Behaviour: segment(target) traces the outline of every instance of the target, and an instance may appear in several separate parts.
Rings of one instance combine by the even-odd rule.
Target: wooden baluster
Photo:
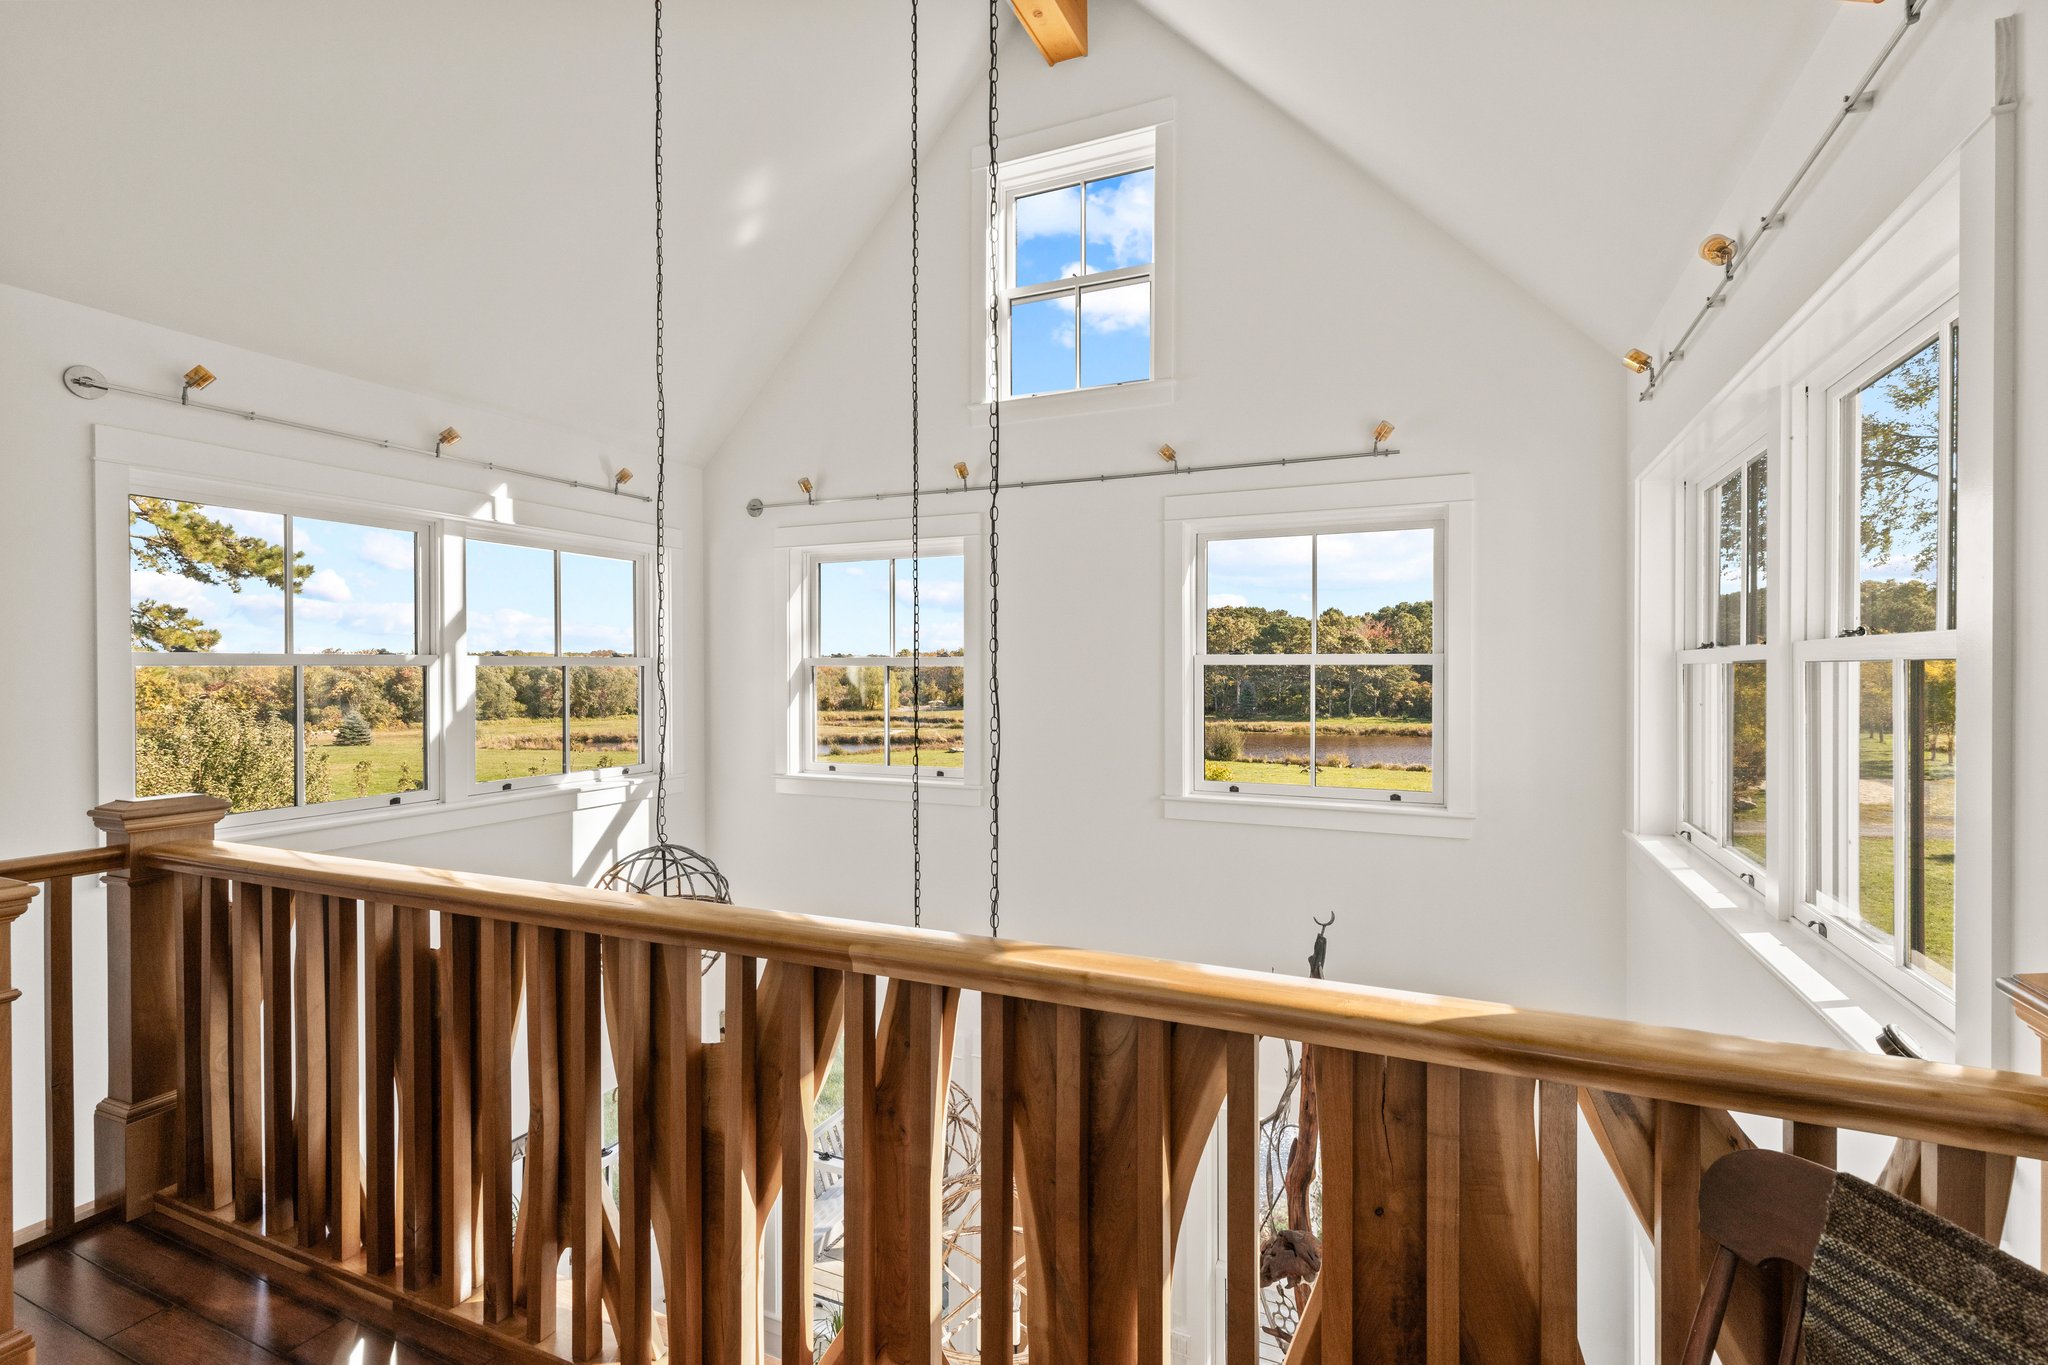
[[[65,877],[46,882],[44,914],[45,1061],[49,1098],[45,1111],[48,1164],[46,1194],[48,1228],[60,1237],[74,1225],[77,1203],[75,1173],[76,1150],[75,1109],[73,933],[73,879]]]
[[[1927,1142],[1922,1148],[1922,1201],[1929,1210],[1979,1237],[1996,1237],[1991,1228],[1989,1161],[1985,1152]]]
[[[651,1105],[651,950],[647,942],[607,937],[603,945],[607,1010],[618,1091],[618,1266],[617,1309],[614,1324],[620,1360],[631,1365],[652,1365],[656,1350],[653,1316],[652,1228],[653,1158],[652,1129],[659,1120]]]
[[[1698,1201],[1701,1171],[1701,1113],[1696,1107],[1662,1100],[1654,1102],[1653,1233],[1657,1263],[1658,1365],[1678,1365],[1704,1283]]]
[[[655,1181],[657,1218],[671,1359],[678,1365],[698,1361],[703,1345],[702,1306],[703,1284],[702,1246],[703,1110],[701,1065],[702,953],[695,948],[656,947],[652,981],[654,1040],[651,1074],[654,1087]]]
[[[815,984],[810,968],[785,964],[790,978],[786,993],[791,1062],[785,1074],[781,1107],[782,1307],[780,1365],[812,1365],[811,1337],[813,1302],[813,1175],[812,1171],[816,1058]]]
[[[1803,1159],[1833,1168],[1838,1164],[1838,1130],[1832,1127],[1788,1121],[1784,1122],[1784,1151]]]
[[[1225,1359],[1228,1365],[1258,1365],[1260,1336],[1259,1311],[1259,1262],[1263,1232],[1258,1219],[1258,1057],[1259,1037],[1248,1034],[1233,1034],[1228,1042],[1226,1132],[1226,1284]]]
[[[561,1247],[561,1071],[560,932],[522,924],[528,1003],[529,1112],[521,1209],[516,1235],[527,1340],[538,1343],[552,1339],[556,1329],[558,1299],[556,1279]]]
[[[870,1192],[876,1267],[874,1337],[876,1356],[915,1365],[938,1361],[937,1329],[941,1307],[938,1253],[943,1132],[956,992],[899,979],[891,981],[877,1049],[874,1143]]]
[[[12,1006],[19,993],[13,985],[11,941],[14,923],[28,908],[37,891],[33,885],[8,879],[0,879],[0,1227],[14,1228],[13,1172],[14,1166],[14,1096]],[[33,1365],[37,1355],[32,1338],[15,1325],[14,1255],[11,1237],[7,1245],[0,1248],[0,1365]]]
[[[438,1263],[441,1302],[451,1305],[465,1302],[475,1290],[477,1258],[475,1134],[476,977],[479,921],[474,917],[443,912],[440,916],[440,944],[437,954],[437,992],[439,1004],[438,1117]]]
[[[1546,1080],[1538,1085],[1538,1143],[1540,1151],[1540,1203],[1539,1304],[1542,1365],[1577,1365],[1579,1358],[1577,1307],[1578,1292],[1577,1191],[1578,1120],[1576,1087]]]
[[[359,981],[357,901],[330,897],[325,918],[327,938],[324,965],[326,970],[328,1115],[331,1126],[327,1147],[328,1228],[324,1245],[329,1256],[342,1261],[352,1260],[360,1249],[362,1218],[359,1069]]]
[[[229,1107],[230,1111],[232,1190],[236,1220],[253,1223],[262,1217],[264,1188],[263,1087],[263,1000],[262,937],[266,887],[245,881],[234,884],[232,905],[231,990]]]
[[[277,1237],[296,1227],[297,1191],[297,1142],[294,1098],[295,1014],[292,957],[294,892],[280,888],[266,888],[266,899],[261,911],[261,969],[263,1002],[262,1073],[264,1116],[266,1232]]]
[[[301,896],[297,906],[295,971],[298,1008],[295,1034],[297,1099],[298,1244],[302,1247],[317,1247],[325,1241],[329,1215],[328,1156],[331,1116],[328,1109],[327,1052],[331,1039],[327,1018],[327,921],[331,912],[327,896]]]
[[[180,967],[184,1022],[178,1099],[183,1155],[180,1195],[211,1210],[229,1202],[228,1113],[226,1086],[228,1003],[225,971],[228,921],[226,885],[212,878],[179,878],[178,891],[182,925]]]
[[[1136,1365],[1166,1365],[1170,1352],[1173,1243],[1169,1135],[1172,1074],[1168,1025],[1157,1020],[1136,1020],[1136,1077],[1127,1127],[1136,1144],[1135,1165],[1127,1194],[1131,1216],[1130,1268],[1135,1294],[1136,1320]]]
[[[481,1213],[483,1256],[484,1320],[496,1324],[510,1318],[515,1306],[513,1236],[511,1064],[519,991],[514,975],[514,925],[507,920],[484,920],[481,930],[478,999],[477,1148],[482,1184]]]
[[[140,866],[139,857],[151,847],[176,840],[210,840],[229,804],[211,796],[183,795],[108,802],[90,813],[110,845],[127,849],[128,866],[107,876],[109,1094],[95,1109],[95,1167],[98,1198],[119,1203],[124,1218],[138,1218],[148,1211],[159,1190],[180,1176],[180,1146],[176,1132],[180,1026],[178,954],[181,920],[178,878]]]
[[[428,1290],[438,1277],[439,1150],[438,1049],[435,952],[431,945],[431,911],[401,907],[396,910],[396,951],[399,973],[400,1020],[399,1061],[401,1243],[404,1289],[416,1292]]]
[[[1359,1254],[1356,1244],[1357,1217],[1354,1205],[1358,1186],[1356,1056],[1333,1047],[1317,1046],[1312,1054],[1321,1106],[1322,1267],[1314,1290],[1321,1303],[1320,1337],[1322,1365],[1351,1365],[1354,1360],[1355,1291]],[[1361,1354],[1358,1359],[1378,1359],[1372,1354]]]
[[[717,1193],[724,1244],[711,1251],[710,1284],[718,1288],[719,1336],[732,1360],[752,1363],[760,1354],[761,1313],[758,1277],[760,1258],[758,1227],[757,1119],[754,1080],[757,1068],[757,964],[754,958],[728,953],[725,958],[725,1035],[721,1044],[721,1093],[718,1099],[721,1124],[722,1171]]]
[[[849,971],[842,994],[844,1057],[845,1160],[844,1207],[844,1268],[845,1312],[841,1335],[845,1365],[874,1365],[873,1300],[876,1274],[871,1176],[875,1159],[874,1120],[876,1073],[874,1053],[877,1023],[875,978]]]
[[[1012,1011],[1008,998],[985,992],[982,997],[981,1194],[982,1307],[980,1326],[980,1359],[983,1365],[1012,1365],[1015,1358],[1015,1282],[1013,1134],[1013,1094],[1011,1085]]]
[[[563,955],[562,1114],[567,1214],[565,1239],[571,1255],[571,1354],[575,1360],[594,1360],[601,1350],[603,1329],[603,1246],[601,1201],[601,996],[598,939],[588,933],[566,934]]]
[[[388,1274],[397,1264],[399,1209],[399,1169],[397,1159],[396,1094],[401,1025],[397,927],[394,909],[389,903],[370,901],[364,909],[367,962],[365,997],[366,1074],[365,1078],[364,1247],[367,1270],[373,1274]]]
[[[1429,1365],[1459,1365],[1461,1354],[1462,1300],[1462,1197],[1463,1095],[1462,1072],[1453,1066],[1429,1066],[1426,1077],[1425,1312],[1426,1359]]]

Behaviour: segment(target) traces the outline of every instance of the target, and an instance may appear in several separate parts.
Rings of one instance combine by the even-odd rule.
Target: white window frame
[[[816,756],[813,667],[908,667],[908,656],[829,657],[817,654],[819,566],[827,563],[910,559],[909,521],[892,519],[877,522],[789,527],[778,533],[777,544],[787,560],[786,657],[787,701],[776,784],[782,794],[909,799],[911,768],[863,764],[832,764]],[[958,767],[922,769],[919,795],[940,805],[980,803],[986,680],[982,584],[986,573],[981,557],[981,520],[975,515],[922,516],[918,551],[924,559],[957,555],[963,560],[963,654],[920,656],[923,667],[957,667],[963,670],[963,756]],[[891,592],[891,641],[894,636],[895,595]]]
[[[1160,100],[1132,109],[1004,138],[1004,158],[997,166],[1000,229],[994,246],[1001,258],[989,261],[989,242],[968,256],[976,275],[966,296],[978,302],[969,333],[984,339],[972,352],[970,405],[985,406],[991,401],[988,329],[991,278],[997,279],[1000,337],[1000,390],[1006,414],[1027,418],[1109,407],[1154,405],[1173,401],[1175,360],[1174,299],[1174,101]],[[1084,388],[1079,385],[1080,344],[1077,336],[1075,388],[1009,397],[1011,304],[1071,292],[1077,293],[1144,278],[1151,280],[1150,378]],[[1153,262],[1145,266],[1014,288],[1015,201],[1030,195],[1148,167],[1154,171]],[[973,153],[974,174],[970,178],[982,223],[987,211],[988,149],[978,146]]]
[[[134,792],[134,672],[147,667],[253,667],[287,669],[292,673],[295,778],[293,806],[241,813],[232,819],[265,823],[298,820],[385,808],[436,803],[441,800],[441,754],[447,728],[438,688],[445,660],[437,646],[430,568],[438,548],[436,524],[316,498],[284,498],[265,490],[230,492],[213,485],[170,477],[146,476],[137,480],[126,496],[193,503],[208,508],[255,512],[282,517],[285,564],[292,564],[295,520],[327,520],[414,536],[414,651],[403,655],[300,653],[294,650],[296,594],[285,590],[281,652],[153,651],[134,648],[131,639],[125,751],[129,770],[128,793]],[[422,670],[422,787],[412,792],[308,803],[304,674],[308,667],[415,667]],[[128,594],[130,561],[124,555],[123,594]]]
[[[1680,835],[1749,890],[1762,893],[1775,843],[1767,838],[1766,860],[1760,862],[1732,843],[1731,815],[1732,665],[1754,663],[1764,666],[1768,700],[1780,685],[1781,671],[1773,661],[1781,635],[1781,565],[1783,478],[1776,440],[1745,434],[1700,479],[1689,481],[1681,493],[1686,505],[1682,570],[1686,638],[1698,643],[1677,651],[1677,708]],[[1763,460],[1770,492],[1765,511],[1766,568],[1765,643],[1718,644],[1718,562],[1712,558],[1718,542],[1718,491],[1731,477],[1742,476],[1746,492],[1749,468]],[[1696,690],[1689,681],[1700,668],[1713,668],[1711,687]],[[1745,588],[1743,636],[1749,636],[1753,604]],[[1767,700],[1767,730],[1779,708]],[[1711,825],[1694,817],[1710,811],[1717,817]],[[1747,563],[1748,529],[1746,517],[1742,562]],[[1767,782],[1771,773],[1771,745],[1767,743]]]
[[[1165,813],[1172,818],[1234,821],[1446,837],[1470,837],[1476,824],[1473,753],[1473,483],[1469,475],[1452,475],[1167,498],[1164,505],[1167,644],[1165,676]],[[1428,798],[1352,789],[1278,786],[1214,783],[1205,780],[1201,678],[1205,662],[1243,660],[1206,654],[1205,549],[1213,538],[1436,528],[1437,583],[1434,610],[1436,651],[1429,655],[1257,656],[1260,664],[1425,664],[1432,667],[1434,787]]]
[[[1955,985],[1913,966],[1905,910],[1904,839],[1895,840],[1894,926],[1888,942],[1866,932],[1856,905],[1838,902],[1820,892],[1823,870],[1840,855],[1836,815],[1822,797],[1855,779],[1855,756],[1829,753],[1830,737],[1815,720],[1814,664],[1886,661],[1894,666],[1894,737],[1903,733],[1904,690],[1898,683],[1908,661],[1956,661],[1967,651],[1955,621],[1946,621],[1953,508],[1950,496],[1953,406],[1951,348],[1962,321],[1959,295],[1952,295],[1873,348],[1866,345],[1851,366],[1834,366],[1806,390],[1812,397],[1810,448],[1823,453],[1821,467],[1808,473],[1818,494],[1810,535],[1823,556],[1809,594],[1809,613],[1817,631],[1792,646],[1797,678],[1797,758],[1801,775],[1799,837],[1805,849],[1799,893],[1802,914],[1830,928],[1825,940],[1836,952],[1887,985],[1917,1008],[1953,1027],[1958,1009]],[[1853,464],[1860,457],[1858,397],[1865,388],[1932,341],[1940,341],[1938,503],[1935,596],[1936,630],[1855,636],[1842,634],[1860,614],[1858,505]],[[1963,911],[1966,866],[1962,853],[1966,811],[1958,810],[1955,923],[1957,970],[1963,969],[1962,935],[1977,926]],[[1900,810],[1904,775],[1894,763],[1894,812]],[[1847,771],[1823,773],[1840,762],[1849,764]],[[1970,761],[1988,761],[1985,745],[1971,750],[1984,756]],[[1973,735],[1984,735],[1988,727],[1972,724]]]
[[[416,656],[299,656],[310,666],[333,666],[338,658],[393,665],[425,662],[425,790],[404,794],[395,806],[388,795],[227,815],[222,832],[253,841],[289,833],[298,848],[357,847],[368,825],[403,824],[402,838],[424,829],[457,828],[500,817],[490,814],[501,802],[557,797],[576,806],[614,803],[643,796],[656,768],[650,669],[644,670],[641,765],[531,779],[514,795],[474,784],[474,679],[462,640],[462,547],[465,537],[533,540],[569,551],[636,560],[636,628],[642,641],[652,640],[651,527],[638,521],[525,500],[522,524],[474,515],[478,495],[457,488],[120,428],[94,426],[94,536],[99,786],[106,800],[130,796],[135,792],[134,669],[140,665],[288,664],[282,655],[150,654],[133,649],[129,614],[131,559],[127,520],[131,496],[158,496],[210,505],[414,532],[421,561],[416,577]]]
[[[653,725],[654,659],[646,644],[651,639],[652,593],[652,557],[643,550],[596,546],[578,538],[507,528],[468,528],[452,536],[451,581],[461,584],[456,599],[464,604],[453,655],[461,688],[460,727],[466,734],[461,751],[466,790],[475,795],[559,786],[571,781],[598,782],[613,781],[655,771],[653,748],[659,740]],[[565,672],[562,698],[563,772],[481,782],[476,776],[477,671],[485,666],[567,669],[578,667],[636,667],[639,672],[640,763],[574,772],[570,741],[572,721],[569,682]],[[467,544],[473,540],[549,551],[553,558],[556,653],[549,655],[476,655],[469,652],[467,637]],[[628,561],[634,565],[634,653],[624,656],[563,654],[560,649],[563,626],[561,555],[566,553]]]

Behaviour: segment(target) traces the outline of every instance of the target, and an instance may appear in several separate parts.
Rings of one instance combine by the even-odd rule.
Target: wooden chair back
[[[1765,1150],[1745,1150],[1721,1158],[1702,1177],[1700,1198],[1701,1232],[1719,1245],[1681,1359],[1681,1365],[1710,1365],[1730,1299],[1739,1260],[1760,1267],[1774,1261],[1792,1268],[1792,1280],[1784,1295],[1780,1365],[1791,1365],[1797,1359],[1805,1298],[1805,1281],[1824,1230],[1836,1171],[1788,1154]]]

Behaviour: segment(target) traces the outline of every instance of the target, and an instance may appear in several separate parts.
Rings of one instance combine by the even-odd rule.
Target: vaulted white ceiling
[[[650,8],[643,0],[362,0],[324,7],[244,0],[166,6],[155,0],[0,0],[0,281],[365,378],[634,440],[651,431]],[[1144,7],[1610,349],[1632,345],[1684,265],[1704,222],[1840,0],[1454,0],[1095,0]],[[735,420],[904,183],[906,15],[840,0],[669,0],[670,413],[676,449],[698,460]],[[977,77],[984,31],[977,5],[924,3],[927,122],[955,113]]]

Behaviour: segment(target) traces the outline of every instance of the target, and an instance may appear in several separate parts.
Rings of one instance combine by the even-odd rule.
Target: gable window
[[[1881,963],[1923,992],[1930,983],[1944,998],[1954,985],[1957,889],[1957,773],[1974,755],[1958,752],[1956,521],[1959,426],[1955,412],[1960,328],[1951,305],[1826,391],[1824,419],[1830,441],[1828,635],[1801,648],[1810,768],[1808,903],[1844,931],[1835,937]]]
[[[1321,530],[1209,534],[1200,539],[1200,596],[1205,608],[1194,673],[1201,767],[1196,790],[1221,794],[1259,793],[1326,796],[1334,799],[1441,804],[1435,688],[1444,666],[1436,622],[1439,525],[1391,523],[1336,526]]]
[[[801,768],[811,773],[906,780],[913,765],[927,777],[959,782],[966,763],[968,689],[971,683],[965,626],[965,555],[959,541],[931,542],[917,561],[889,546],[803,554],[805,639],[801,671],[805,694]],[[913,652],[912,608],[913,567],[921,605],[916,656]]]
[[[637,769],[645,762],[641,722],[650,664],[639,643],[639,586],[636,560],[471,537],[464,543],[465,649],[475,660],[474,781],[480,786],[502,789],[568,773]]]
[[[138,494],[128,498],[129,632],[132,650],[135,789],[138,797],[199,790],[221,797],[238,813],[393,805],[432,796],[432,650],[421,640],[421,528],[325,519]]]
[[[1157,130],[1149,129],[1004,163],[999,172],[1003,248],[997,309],[1003,333],[1001,391],[1006,399],[1142,383],[1159,376],[1155,323],[1159,272],[1157,193],[1159,185]]]

